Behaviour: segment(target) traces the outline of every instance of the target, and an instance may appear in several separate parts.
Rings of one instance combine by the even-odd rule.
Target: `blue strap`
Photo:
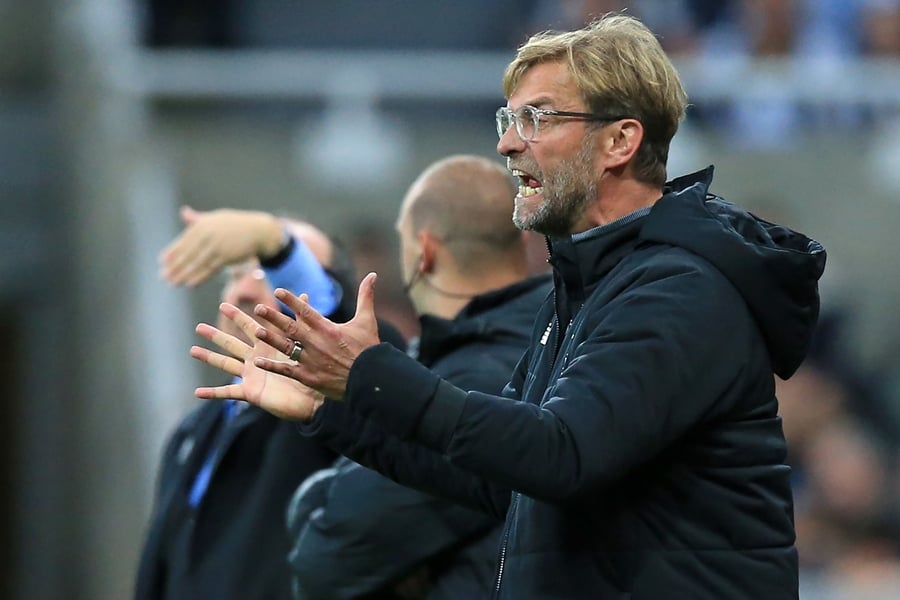
[[[308,294],[310,305],[323,315],[329,315],[337,309],[341,299],[341,292],[339,287],[320,264],[306,245],[296,238],[292,238],[291,248],[287,257],[277,265],[263,265],[264,272],[272,288],[282,287],[297,295],[304,293]],[[293,316],[293,312],[279,301],[280,310],[289,316]]]
[[[222,405],[222,422],[205,460],[193,482],[188,495],[188,503],[192,508],[196,508],[204,496],[210,481],[213,468],[222,449],[221,438],[228,424],[247,404],[231,399],[226,399]],[[239,382],[241,378],[235,378],[235,382]]]

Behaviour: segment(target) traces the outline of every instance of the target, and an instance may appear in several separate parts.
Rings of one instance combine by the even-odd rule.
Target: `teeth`
[[[512,171],[512,175],[517,177],[520,176],[524,175],[524,172],[521,171],[517,169],[513,169]]]
[[[520,185],[518,188],[518,192],[520,196],[526,197],[534,195],[543,192],[543,186],[534,188],[526,185]]]

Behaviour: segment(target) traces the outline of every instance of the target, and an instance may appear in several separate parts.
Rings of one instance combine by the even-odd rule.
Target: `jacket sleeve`
[[[332,598],[336,600],[355,598],[383,590],[430,557],[499,524],[496,519],[398,485],[375,472],[346,460],[331,477],[321,506],[309,512],[304,522],[299,525],[289,560],[296,577],[295,586],[298,598]]]
[[[414,442],[404,441],[377,423],[351,410],[345,402],[326,400],[311,423],[298,426],[304,435],[314,436],[328,447],[400,484],[448,499],[483,512],[496,519],[504,518],[510,500],[511,490],[487,481],[476,474],[454,465],[438,452]],[[384,346],[406,358],[414,365],[419,364],[385,342]]]
[[[684,253],[670,253],[633,277],[633,281],[593,320],[584,341],[575,348],[539,405],[458,389],[417,365],[408,363],[396,352],[381,346],[365,350],[351,370],[346,399],[352,407],[406,439],[413,439],[447,457],[453,464],[497,484],[546,501],[564,501],[597,491],[652,457],[704,420],[714,418],[719,398],[737,376],[753,344],[763,343],[741,298],[722,275]]]

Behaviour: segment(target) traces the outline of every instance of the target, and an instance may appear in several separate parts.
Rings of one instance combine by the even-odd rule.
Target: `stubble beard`
[[[527,203],[527,198],[522,202],[517,201],[513,212],[513,222],[519,229],[532,231],[553,237],[567,236],[573,233],[575,225],[596,196],[596,183],[593,178],[594,143],[589,138],[577,154],[569,160],[563,162],[553,171],[546,174],[543,179],[543,198],[541,204],[531,212],[526,214],[524,208]]]

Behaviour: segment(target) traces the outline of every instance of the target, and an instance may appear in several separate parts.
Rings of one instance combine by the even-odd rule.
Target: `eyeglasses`
[[[511,125],[515,123],[517,133],[524,142],[532,141],[538,136],[540,123],[543,117],[548,116],[572,118],[593,121],[615,122],[622,119],[631,118],[627,115],[609,116],[592,113],[561,111],[546,109],[541,109],[528,105],[524,105],[514,111],[507,107],[500,107],[496,113],[496,123],[498,136],[502,138]]]
[[[265,280],[266,276],[265,272],[260,266],[258,260],[253,259],[244,262],[228,266],[222,270],[222,275],[226,283],[240,280],[248,276],[255,280]]]

